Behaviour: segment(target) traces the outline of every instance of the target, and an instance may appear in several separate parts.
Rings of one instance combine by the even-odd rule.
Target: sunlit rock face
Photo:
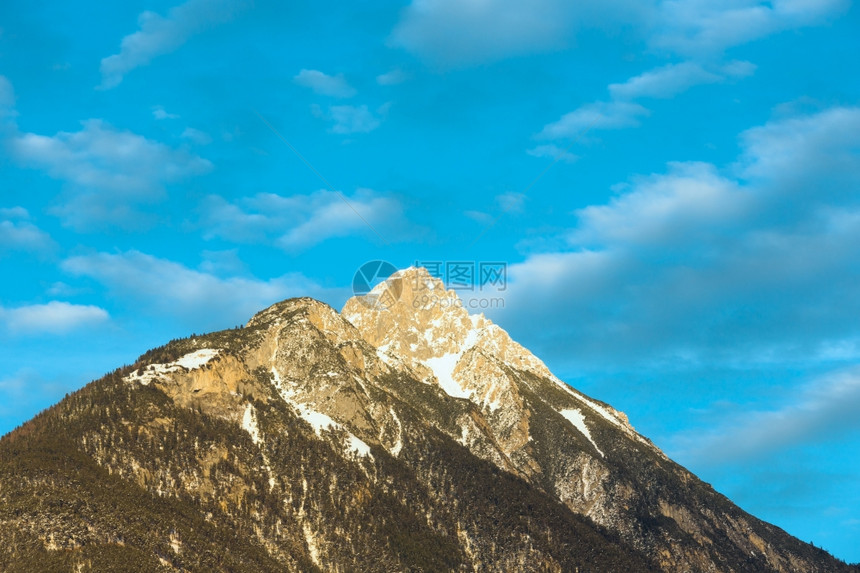
[[[580,393],[554,376],[539,359],[482,315],[469,315],[457,296],[423,269],[410,267],[377,286],[368,296],[351,298],[340,312],[309,298],[289,299],[261,311],[241,328],[173,341],[81,390],[0,442],[0,571],[69,570],[112,570],[134,562],[139,570],[326,571],[851,571],[822,552],[747,514],[672,461],[631,426],[622,412]]]

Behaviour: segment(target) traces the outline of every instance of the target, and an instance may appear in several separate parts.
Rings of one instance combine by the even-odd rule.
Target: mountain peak
[[[246,325],[247,328],[262,326],[279,320],[288,315],[293,314],[298,312],[321,317],[326,316],[337,315],[338,312],[325,303],[309,297],[299,297],[297,298],[290,298],[274,304],[263,310],[257,313],[250,319]]]
[[[546,366],[529,351],[517,343],[502,329],[482,314],[470,314],[463,300],[451,289],[446,290],[443,282],[429,273],[425,268],[411,267],[394,274],[371,291],[370,296],[356,296],[347,301],[341,314],[358,329],[364,339],[384,354],[401,360],[429,381],[435,381],[450,396],[469,399],[494,411],[504,402],[517,401],[514,383],[505,376],[490,375],[490,371],[498,373],[504,367],[513,367],[546,378],[554,378]],[[481,362],[481,367],[475,368],[475,361]]]
[[[446,290],[444,282],[440,278],[433,276],[425,267],[410,267],[396,272],[373,288],[368,295],[354,297],[355,301],[364,306],[379,309],[407,309],[411,312],[427,310],[434,306],[449,310],[455,314],[462,316],[458,309],[463,309],[463,302],[454,290]]]
[[[0,443],[0,571],[107,570],[120,559],[146,570],[201,570],[221,567],[237,571],[413,570],[450,571],[481,570],[718,571],[850,571],[819,551],[742,512],[663,454],[628,425],[623,414],[580,393],[553,376],[542,362],[481,314],[469,314],[467,304],[424,269],[410,267],[345,304],[342,315],[324,303],[307,298],[286,299],[258,313],[242,328],[174,340],[81,390]]]
[[[503,449],[509,451],[522,447],[522,439],[528,440],[527,418],[519,381],[521,375],[530,375],[552,382],[600,417],[620,428],[632,438],[654,448],[629,423],[625,414],[605,405],[595,403],[556,377],[540,359],[510,337],[508,333],[482,314],[470,314],[465,303],[453,289],[446,290],[443,282],[421,267],[410,267],[393,274],[386,280],[374,287],[369,296],[357,296],[348,300],[340,314],[355,326],[362,338],[375,347],[386,362],[399,361],[409,366],[427,383],[435,383],[451,397],[469,399],[489,415],[503,415],[510,420],[511,440]]]

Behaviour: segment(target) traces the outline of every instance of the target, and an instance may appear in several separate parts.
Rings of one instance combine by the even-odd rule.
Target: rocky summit
[[[857,572],[854,568],[746,513],[669,458],[631,426],[624,414],[579,392],[554,376],[539,359],[482,315],[470,315],[455,294],[421,268],[401,271],[366,295],[348,300],[341,314],[319,301],[303,298],[280,302],[254,316],[244,327],[171,341],[73,394],[0,440],[0,571],[361,571],[552,571],[565,572],[712,571]]]

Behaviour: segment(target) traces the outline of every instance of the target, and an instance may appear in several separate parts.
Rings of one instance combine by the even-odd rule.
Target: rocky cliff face
[[[341,314],[312,299],[291,299],[258,313],[244,328],[174,341],[81,390],[0,441],[0,571],[140,570],[317,571],[852,571],[832,557],[743,512],[668,458],[632,428],[623,414],[572,389],[552,375],[542,362],[484,317],[468,315],[455,296],[420,268],[398,274],[396,297],[384,296],[385,284],[366,298],[349,300]]]

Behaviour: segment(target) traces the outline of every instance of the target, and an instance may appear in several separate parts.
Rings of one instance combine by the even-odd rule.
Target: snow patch
[[[477,343],[479,336],[479,330],[473,327],[468,331],[465,339],[463,345],[463,351],[469,350]]]
[[[316,435],[322,437],[323,430],[342,430],[347,433],[347,449],[363,457],[373,457],[367,444],[349,432],[340,424],[327,415],[311,408],[307,405],[296,400],[293,392],[285,386],[275,366],[271,370],[275,386],[283,400],[298,411],[300,417],[309,423],[313,428]]]
[[[440,357],[431,358],[424,361],[424,364],[432,370],[441,388],[448,394],[453,397],[462,398],[469,398],[471,393],[461,388],[457,382],[453,379],[453,373],[458,361],[462,355],[462,352],[446,354]]]
[[[482,407],[487,408],[493,413],[501,407],[501,401],[499,397],[499,390],[497,380],[493,379],[489,389],[485,391],[485,396],[482,402]],[[491,396],[495,394],[495,399],[489,400],[489,396]]]
[[[626,431],[628,429],[625,424],[605,408],[581,395],[576,395],[577,398],[609,422],[625,430]]]
[[[256,410],[252,404],[248,402],[245,409],[242,420],[242,427],[250,436],[253,442],[258,446],[263,443],[263,439],[260,433],[257,418]],[[275,488],[276,482],[267,454],[262,447],[260,450],[263,458],[263,467],[269,476],[268,482],[270,487],[270,491]]]
[[[258,445],[260,444],[262,440],[260,436],[255,408],[250,402],[246,406],[242,422],[242,427],[250,436],[253,442]]]
[[[294,401],[292,404],[298,408],[301,416],[304,419],[312,425],[316,434],[320,435],[323,430],[330,429],[336,426],[337,424],[332,418],[327,415],[311,409],[305,405]]]
[[[367,457],[371,455],[370,448],[366,443],[351,433],[348,433],[347,446],[349,450],[362,457]]]
[[[160,378],[168,374],[178,372],[182,369],[193,370],[201,367],[206,364],[220,353],[220,350],[207,348],[198,350],[187,354],[175,361],[165,364],[151,364],[141,368],[123,378],[129,382],[137,382],[143,385],[149,385],[152,381]]]
[[[204,348],[188,354],[177,360],[175,363],[190,370],[199,368],[206,364],[220,353],[220,350]]]
[[[669,459],[662,451],[642,436],[628,423],[620,419],[608,409],[598,404],[584,396],[556,377],[552,375],[552,380],[567,391],[572,396],[609,422],[621,429],[626,434],[633,439],[641,443],[665,459]]]
[[[402,424],[394,411],[393,407],[390,407],[389,411],[393,419],[396,423],[398,428],[398,436],[397,441],[391,449],[390,452],[393,456],[398,457],[403,448],[402,433]]]
[[[566,419],[582,434],[588,439],[602,457],[606,457],[605,456],[592,437],[588,428],[585,422],[585,417],[579,409],[565,409],[558,412]]]
[[[388,354],[380,348],[377,348],[377,357],[385,364],[389,366],[395,366],[396,362],[395,359]]]

